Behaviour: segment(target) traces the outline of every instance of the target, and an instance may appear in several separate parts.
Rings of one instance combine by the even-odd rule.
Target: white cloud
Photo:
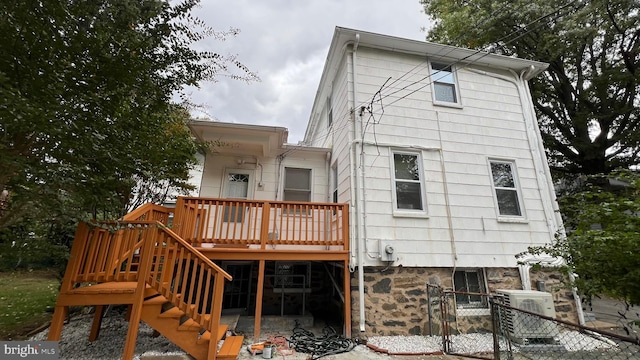
[[[251,1],[247,0],[223,1],[203,0],[202,8],[195,14],[216,30],[225,30],[231,27],[241,29],[239,35],[222,42],[211,39],[202,43],[197,47],[223,54],[237,55],[242,63],[261,76],[262,81],[249,84],[223,77],[214,83],[203,83],[200,89],[190,89],[193,101],[204,105],[208,114],[219,121],[281,126],[289,128],[289,142],[302,140],[326,55],[332,38],[335,26],[339,26],[421,40],[425,36],[419,29],[429,23],[426,15],[420,13],[421,6],[417,0],[349,0],[312,0],[308,1],[290,0]]]

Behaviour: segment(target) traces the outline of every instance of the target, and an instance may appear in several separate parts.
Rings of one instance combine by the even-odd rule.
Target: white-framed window
[[[504,160],[489,160],[491,173],[492,183],[497,208],[499,216],[512,217],[523,217],[524,215],[516,170],[514,161]]]
[[[455,75],[452,66],[446,64],[435,62],[431,62],[431,79],[434,103],[459,105],[460,103],[458,88]]]
[[[391,164],[392,166],[392,178],[394,209],[399,212],[423,214],[426,213],[425,194],[422,172],[422,163],[421,154],[417,152],[393,151]]]
[[[331,170],[332,184],[331,183],[332,189],[332,199],[331,199],[333,203],[337,203],[338,201],[338,165],[336,161],[332,166]]]
[[[328,96],[327,99],[326,103],[327,113],[327,117],[328,127],[331,127],[333,122],[333,112],[332,105],[331,96]]]
[[[311,202],[311,176],[312,172],[311,169],[301,168],[285,167],[284,180],[283,200],[286,201],[307,202]]]
[[[488,308],[487,296],[479,295],[481,294],[487,294],[484,273],[483,269],[462,269],[455,271],[453,280],[454,284],[456,307],[460,309],[473,308]]]

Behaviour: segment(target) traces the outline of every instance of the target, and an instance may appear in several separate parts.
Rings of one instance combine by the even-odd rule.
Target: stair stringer
[[[141,319],[143,321],[193,357],[199,360],[204,360],[208,359],[208,350],[209,346],[208,342],[199,342],[201,330],[197,328],[187,329],[180,329],[181,321],[181,316],[175,317],[161,317],[163,304],[158,302],[144,303]]]

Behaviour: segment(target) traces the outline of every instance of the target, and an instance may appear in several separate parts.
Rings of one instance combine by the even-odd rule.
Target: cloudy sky
[[[204,83],[200,89],[188,89],[187,92],[192,101],[203,106],[206,112],[194,114],[224,122],[243,123],[285,127],[289,129],[289,143],[295,143],[302,140],[335,26],[344,27],[419,40],[424,40],[426,34],[420,29],[430,24],[418,0],[266,0],[260,1],[238,0],[225,1],[215,0],[202,0],[202,6],[195,14],[216,30],[241,29],[239,34],[222,42],[211,39],[197,46],[226,55],[237,55],[239,60],[261,78],[260,82],[247,83],[222,77],[216,83]]]

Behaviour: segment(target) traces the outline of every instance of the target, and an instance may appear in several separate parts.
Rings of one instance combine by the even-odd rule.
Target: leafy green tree
[[[427,33],[430,40],[476,49],[490,50],[500,54],[517,56],[549,63],[549,67],[544,74],[529,81],[531,92],[548,156],[556,175],[580,173],[585,174],[607,173],[617,168],[629,168],[640,163],[640,3],[636,0],[564,0],[560,2],[539,0],[421,0],[427,15],[433,19],[435,26]]]
[[[187,116],[184,109],[172,103],[171,98],[186,85],[192,85],[224,75],[249,81],[257,77],[234,58],[195,50],[190,45],[207,37],[222,39],[238,31],[215,32],[190,14],[199,0],[185,0],[179,3],[161,0],[41,0],[41,1],[0,1],[0,154],[0,229],[37,214],[48,217],[63,211],[72,218],[95,217],[102,213],[113,218],[121,215],[133,195],[137,182],[164,183],[175,189],[187,189],[186,176],[199,145],[194,142],[185,125]]]
[[[627,301],[631,304],[640,305],[640,210],[640,174],[626,171],[613,173],[608,176],[591,176],[587,178],[581,191],[561,198],[561,205],[567,229],[567,237],[561,237],[553,244],[529,249],[529,254],[545,254],[565,258],[566,266],[562,269],[567,273],[574,273],[578,275],[574,285],[587,297],[604,294]]]

